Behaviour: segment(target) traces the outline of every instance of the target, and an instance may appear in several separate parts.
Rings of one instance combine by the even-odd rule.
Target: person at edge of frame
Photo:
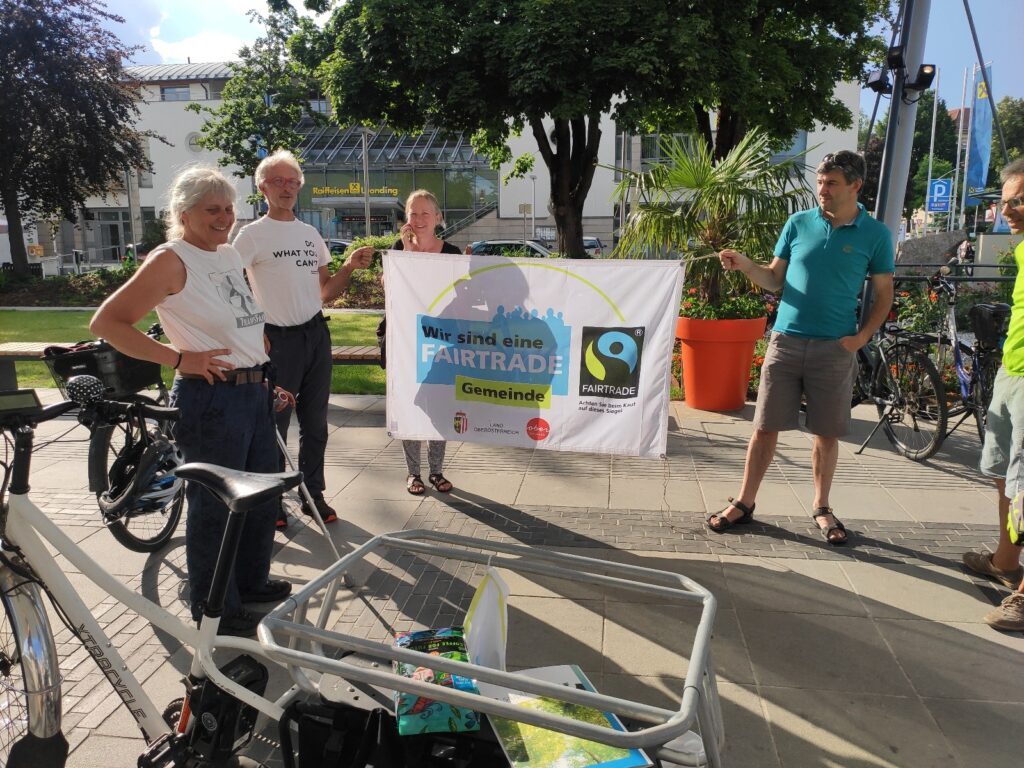
[[[710,515],[707,522],[712,532],[721,533],[738,524],[751,522],[758,488],[773,459],[779,431],[798,428],[801,399],[806,398],[806,427],[813,436],[812,463],[814,494],[811,515],[826,542],[835,547],[849,540],[844,524],[835,516],[829,498],[838,456],[838,439],[849,430],[858,350],[867,343],[886,318],[893,301],[894,252],[892,235],[886,225],[870,216],[857,198],[866,174],[863,156],[849,150],[825,155],[817,168],[817,207],[795,213],[788,219],[776,244],[772,263],[762,266],[732,248],[718,254],[723,268],[744,273],[755,285],[770,291],[782,290],[778,312],[764,360],[756,408],[740,491],[721,512]],[[873,300],[862,328],[857,328],[856,306],[865,278],[870,277]]]
[[[980,461],[980,472],[994,479],[998,495],[997,508],[1000,535],[994,553],[973,551],[964,553],[962,562],[969,571],[993,579],[1012,591],[982,619],[991,627],[1005,631],[1024,631],[1024,569],[1020,564],[1022,547],[1012,543],[1007,525],[1011,504],[1020,505],[1024,494],[1024,367],[1024,240],[1015,247],[1014,256],[1017,272],[1012,295],[1012,310],[1007,336],[1003,346],[1002,363],[995,380],[993,394],[987,415],[985,438]],[[1000,176],[1002,184],[1001,213],[1015,236],[1024,234],[1024,159],[1018,159],[1002,169]]]
[[[274,432],[273,409],[294,401],[289,393],[273,384],[272,371],[264,344],[264,314],[245,284],[240,256],[227,241],[235,220],[233,183],[214,168],[192,167],[177,175],[170,190],[167,216],[168,241],[153,251],[130,279],[101,305],[90,322],[90,330],[127,355],[173,368],[176,372],[169,404],[180,409],[180,418],[174,425],[173,437],[187,462],[207,462],[250,472],[272,472],[277,469],[279,452]],[[253,637],[262,615],[248,610],[243,604],[280,602],[292,591],[289,581],[269,579],[274,533],[275,504],[267,502],[247,512],[227,590],[218,633]],[[228,507],[199,483],[188,483],[185,545],[192,618],[201,622],[228,516]],[[155,309],[170,344],[162,344],[134,327],[149,311]]]
[[[308,515],[318,515],[326,524],[337,520],[336,512],[325,499],[324,460],[328,436],[327,418],[332,372],[331,341],[322,307],[347,289],[353,270],[369,267],[374,250],[369,245],[355,250],[333,276],[329,273],[330,252],[317,229],[295,217],[294,209],[305,177],[293,153],[280,149],[261,161],[254,173],[255,183],[269,206],[266,215],[240,229],[233,242],[241,257],[258,303],[268,315],[265,329],[271,362],[277,367],[278,382],[295,396],[295,412],[299,428],[299,467],[316,509],[310,509],[304,498],[301,510]],[[288,407],[277,415],[278,430],[286,441],[293,409]],[[278,508],[277,528],[288,527],[283,501]],[[279,457],[284,469],[284,455]]]

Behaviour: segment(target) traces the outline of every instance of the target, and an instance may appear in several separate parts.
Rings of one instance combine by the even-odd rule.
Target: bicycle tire
[[[973,378],[972,387],[970,395],[970,405],[973,410],[980,441],[984,445],[987,421],[987,412],[992,399],[995,378],[1001,363],[1001,357],[991,353],[983,353],[979,356],[978,369]]]
[[[61,695],[59,663],[55,643],[39,587],[6,565],[0,565],[0,602],[4,611],[0,621],[0,749],[0,766],[7,768],[64,768],[69,745],[61,732]]]
[[[160,508],[142,513],[129,513],[107,523],[107,528],[116,540],[131,551],[145,553],[157,551],[168,543],[178,526],[184,503],[184,483],[173,498]],[[98,496],[109,488],[109,471],[115,459],[142,439],[140,426],[133,422],[112,425],[100,425],[94,428],[90,442],[89,459],[89,473],[92,489]],[[146,427],[151,437],[166,436],[166,426],[147,419]]]
[[[884,417],[883,430],[891,443],[900,454],[912,460],[923,461],[936,453],[945,437],[947,410],[944,388],[936,367],[926,355],[910,344],[894,344],[885,350],[885,362],[877,367],[872,394],[880,417]]]

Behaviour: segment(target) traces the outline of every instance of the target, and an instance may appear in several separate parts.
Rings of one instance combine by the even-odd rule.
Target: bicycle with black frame
[[[941,379],[935,366],[919,347],[910,341],[891,315],[875,338],[858,351],[858,371],[854,386],[853,404],[874,403],[879,417],[877,423],[855,453],[860,454],[880,427],[892,445],[901,455],[920,462],[935,454],[945,434],[947,412]]]
[[[1011,307],[1004,303],[980,303],[971,307],[968,314],[975,340],[969,344],[960,337],[956,315],[958,281],[952,272],[964,262],[956,255],[927,280],[928,288],[946,301],[945,312],[936,333],[907,332],[907,336],[916,344],[933,353],[936,366],[940,371],[951,369],[956,375],[957,388],[947,403],[948,420],[959,419],[942,435],[943,440],[951,434],[970,417],[974,417],[979,438],[984,441],[988,407],[992,398],[995,378],[1002,361],[1002,346],[1009,324]]]
[[[152,552],[161,549],[172,537],[179,523],[184,503],[184,484],[173,476],[173,469],[183,461],[170,434],[170,424],[176,418],[174,409],[167,408],[169,395],[158,364],[127,357],[102,340],[77,343],[70,347],[54,346],[47,349],[44,358],[59,389],[64,393],[67,381],[77,375],[92,375],[103,384],[103,394],[79,409],[78,420],[90,430],[88,458],[89,489],[96,495],[104,523],[116,540],[134,552]],[[155,323],[145,333],[158,340],[164,334],[160,323]]]

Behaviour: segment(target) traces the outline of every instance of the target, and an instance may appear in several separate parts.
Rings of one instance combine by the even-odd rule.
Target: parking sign
[[[950,200],[952,189],[952,182],[948,179],[935,179],[930,182],[926,210],[931,213],[949,212],[950,208]]]

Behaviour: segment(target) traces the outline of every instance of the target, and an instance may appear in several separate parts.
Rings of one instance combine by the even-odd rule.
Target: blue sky
[[[116,25],[115,31],[125,42],[145,46],[134,63],[145,64],[185,62],[190,56],[193,62],[233,59],[238,48],[260,36],[260,27],[249,20],[245,11],[252,9],[265,12],[266,2],[247,0],[108,0],[108,10],[126,18],[126,25]],[[970,0],[984,56],[993,62],[993,88],[997,101],[1004,96],[1024,97],[1024,79],[1021,75],[1020,50],[1024,43],[1024,0]],[[939,94],[951,109],[960,106],[964,70],[976,60],[962,0],[932,0],[925,56],[925,61],[940,66]],[[870,91],[864,91],[861,108],[870,113],[874,96]],[[294,5],[301,7],[300,0],[293,0]],[[882,103],[880,115],[888,108]]]
[[[970,6],[983,55],[992,65],[992,85],[996,102],[1006,96],[1024,98],[1024,79],[1021,75],[1023,68],[1020,62],[1021,48],[1024,44],[1024,0],[970,0]],[[962,0],[932,0],[923,62],[935,64],[939,67],[939,97],[944,100],[950,110],[961,106],[964,68],[968,69],[968,107],[971,93],[970,69],[977,59]],[[861,103],[862,109],[869,114],[874,102],[874,93],[864,90]],[[880,116],[888,109],[884,100],[879,109]]]

